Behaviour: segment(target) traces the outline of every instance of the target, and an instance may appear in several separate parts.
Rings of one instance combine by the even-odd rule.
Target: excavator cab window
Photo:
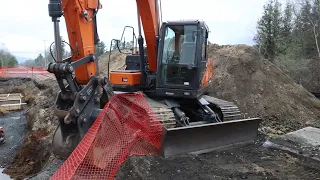
[[[164,43],[163,56],[162,62],[165,63],[170,64],[193,65],[195,64],[196,38],[197,37],[195,32],[197,31],[197,26],[195,25],[178,25],[174,26],[167,26],[166,29],[166,33],[164,39]]]
[[[163,39],[164,46],[163,44],[162,61],[162,76],[165,84],[173,84],[190,86],[190,80],[192,80],[194,75],[194,71],[193,67],[197,64],[196,61],[196,55],[197,33],[198,25],[168,25],[165,30],[165,35]]]

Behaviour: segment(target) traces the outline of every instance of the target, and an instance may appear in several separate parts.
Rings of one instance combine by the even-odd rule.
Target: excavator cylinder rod
[[[260,118],[251,118],[249,119],[245,119],[235,120],[223,122],[198,125],[191,126],[166,129],[163,136],[161,154],[165,158],[178,155],[189,153],[194,154],[198,154],[207,153],[217,149],[225,148],[229,148],[233,146],[239,145],[243,145],[252,142],[256,138],[258,131],[258,127],[261,120]]]

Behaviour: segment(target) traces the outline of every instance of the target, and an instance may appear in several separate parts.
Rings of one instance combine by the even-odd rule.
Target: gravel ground
[[[14,157],[16,152],[22,144],[22,143],[24,136],[27,132],[27,124],[23,112],[15,112],[9,114],[5,116],[0,117],[0,126],[4,127],[6,131],[6,143],[1,145],[0,146],[0,156],[1,154],[0,162],[0,166],[5,167],[8,163],[12,161]]]

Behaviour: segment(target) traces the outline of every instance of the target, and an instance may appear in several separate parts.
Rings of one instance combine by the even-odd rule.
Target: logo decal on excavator
[[[126,78],[122,78],[122,82],[128,82],[128,79]]]

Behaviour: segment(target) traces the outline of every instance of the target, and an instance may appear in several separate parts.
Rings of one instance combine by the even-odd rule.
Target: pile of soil
[[[26,134],[21,146],[11,163],[7,166],[3,172],[11,176],[11,178],[18,179],[22,179],[40,171],[42,167],[47,161],[51,155],[50,146],[51,141],[50,136],[53,132],[58,122],[58,121],[54,114],[54,109],[52,108],[58,91],[57,83],[53,79],[41,80],[35,80],[24,78],[16,78],[12,79],[1,79],[0,93],[22,93],[24,102],[28,103],[28,107],[24,111],[27,122],[28,133]]]
[[[121,54],[118,50],[114,50],[114,51],[104,53],[104,54],[100,56],[98,61],[99,63],[99,67],[100,73],[106,76],[107,76],[108,72],[108,66],[110,65],[109,71],[116,70],[126,69],[125,68],[125,62],[126,54],[122,53]],[[110,60],[109,58],[110,55]]]
[[[308,126],[320,127],[320,101],[304,88],[296,83],[288,76],[276,66],[269,61],[264,59],[257,50],[247,45],[225,46],[211,45],[209,49],[209,57],[214,58],[214,80],[211,86],[210,94],[226,100],[233,101],[237,104],[242,112],[248,113],[249,116],[257,116],[262,118],[262,123],[263,129],[273,134],[282,134]]]

